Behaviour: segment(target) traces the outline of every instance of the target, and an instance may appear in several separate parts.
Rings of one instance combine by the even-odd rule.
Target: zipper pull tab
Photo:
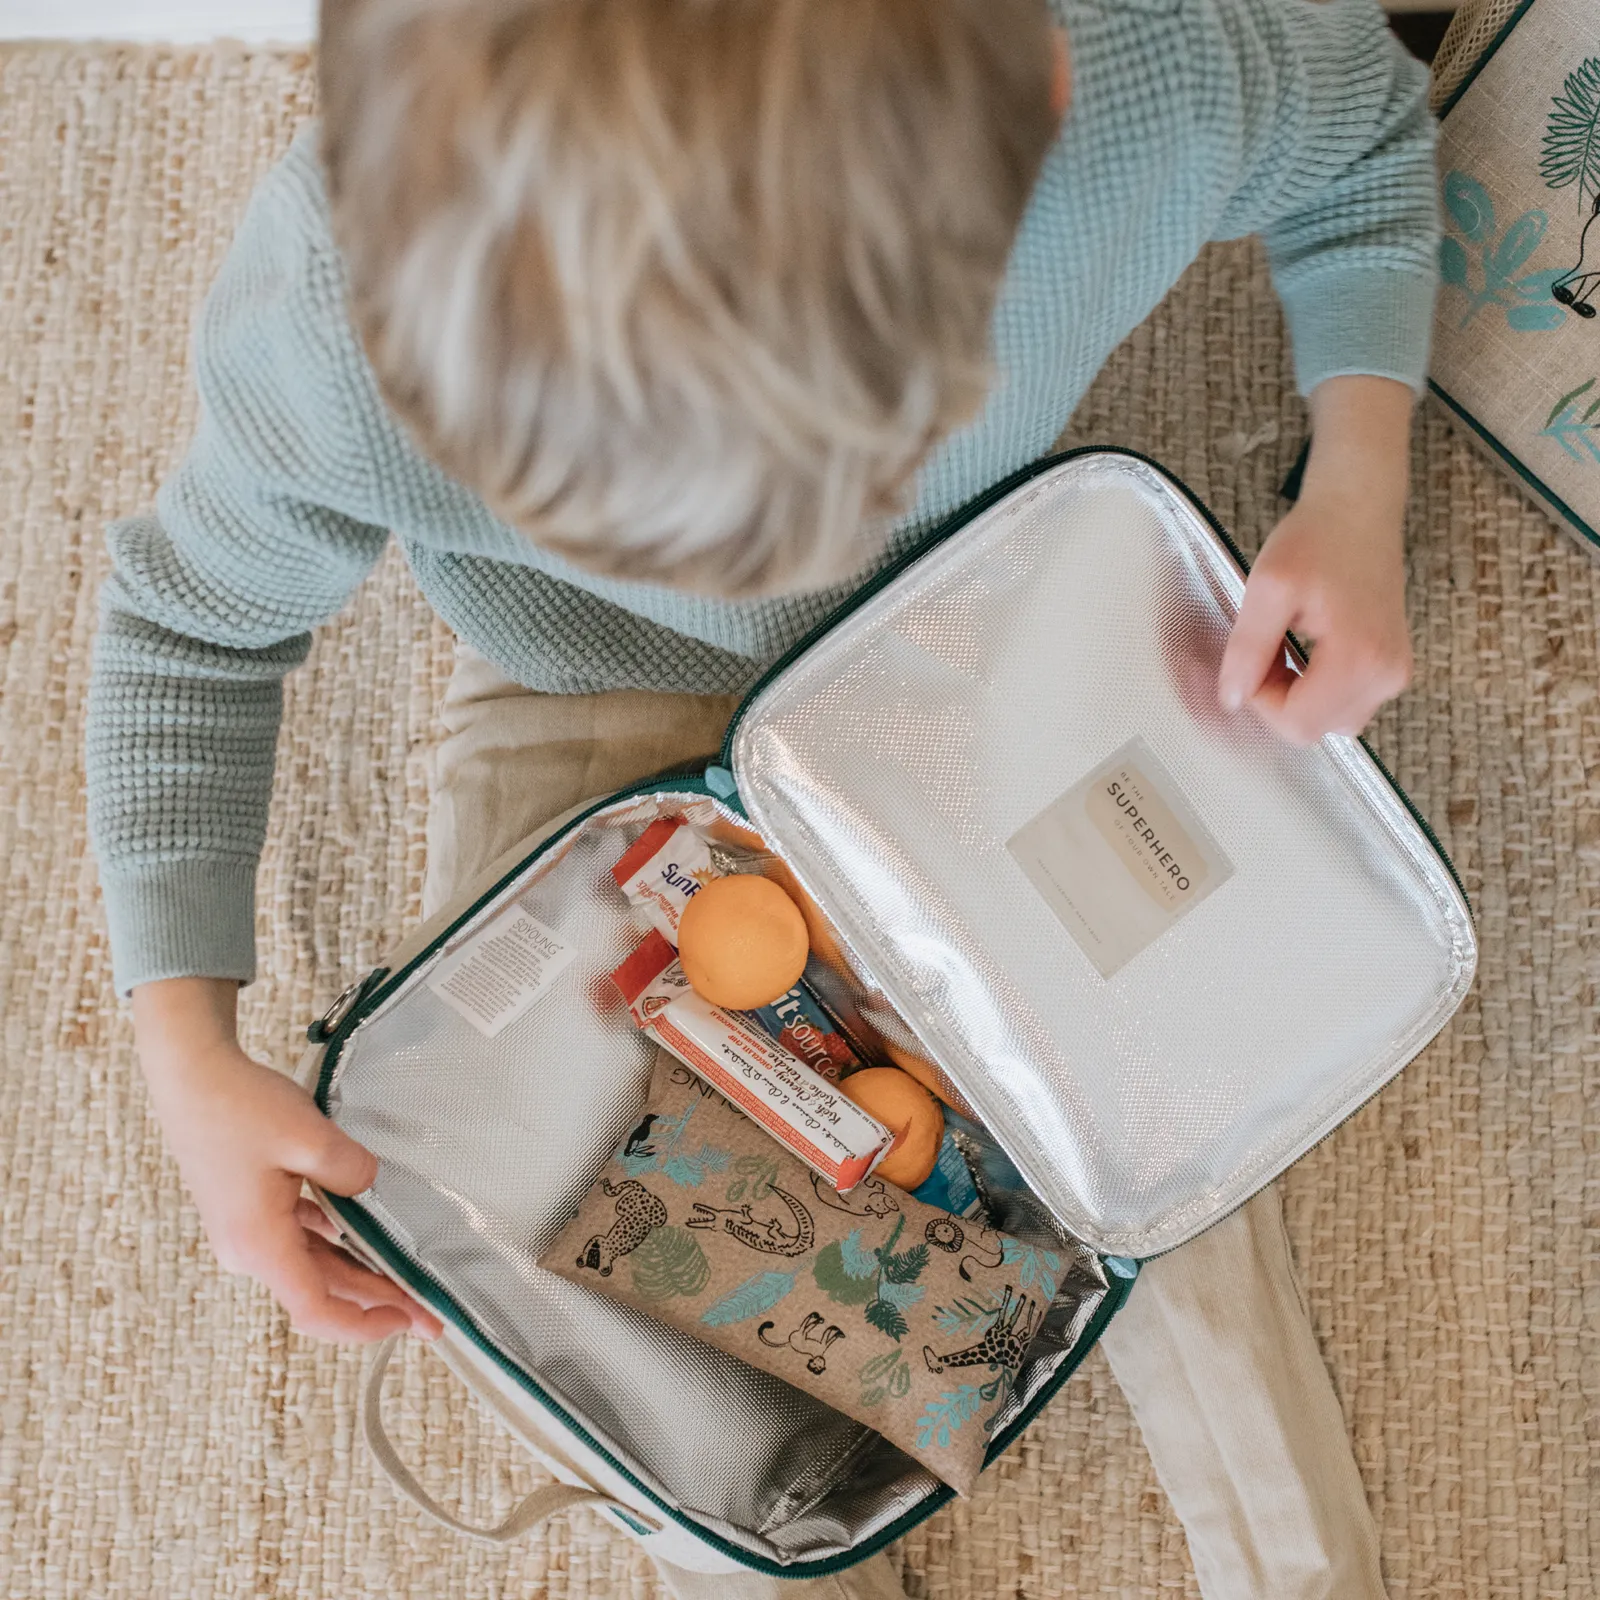
[[[390,969],[381,967],[374,970],[342,991],[322,1016],[307,1028],[306,1035],[308,1042],[315,1044],[325,1044],[344,1021],[388,975]]]
[[[746,815],[738,795],[737,784],[732,772],[722,765],[712,764],[705,769],[704,782],[713,795],[741,816]]]

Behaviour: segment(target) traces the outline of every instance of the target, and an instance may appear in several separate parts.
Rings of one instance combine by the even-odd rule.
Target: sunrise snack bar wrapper
[[[962,1494],[970,1492],[1024,1356],[1042,1323],[1057,1285],[1041,1252],[973,1221],[938,1212],[874,1177],[843,1197],[678,1062],[661,1055],[643,1114],[538,1265],[619,1300],[777,1377],[881,1434]]]

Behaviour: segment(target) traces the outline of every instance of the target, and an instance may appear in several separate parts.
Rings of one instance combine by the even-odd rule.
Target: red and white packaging
[[[613,877],[627,898],[645,913],[651,923],[675,948],[677,942],[679,921],[684,907],[698,890],[718,875],[706,843],[696,830],[680,818],[662,818],[651,824],[611,869]]]
[[[660,933],[651,933],[611,976],[639,1026],[844,1194],[861,1182],[894,1146],[897,1135],[853,1103],[834,1086],[744,1018],[709,1003],[690,987],[673,948]]]

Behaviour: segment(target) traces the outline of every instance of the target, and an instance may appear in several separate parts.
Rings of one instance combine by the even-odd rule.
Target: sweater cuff
[[[176,977],[209,977],[250,982],[255,977],[255,867],[252,863],[184,860],[102,870],[101,879],[109,930],[115,988],[121,997],[140,984]]]
[[[1306,395],[1327,378],[1346,375],[1372,375],[1396,379],[1420,393],[1426,381],[1436,282],[1430,273],[1372,265],[1323,266],[1278,287],[1292,341],[1297,388]]]

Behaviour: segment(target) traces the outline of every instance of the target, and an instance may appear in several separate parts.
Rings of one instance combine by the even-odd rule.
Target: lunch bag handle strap
[[[642,1514],[595,1489],[556,1481],[533,1491],[494,1527],[473,1526],[455,1517],[428,1493],[401,1458],[382,1421],[381,1386],[389,1362],[402,1335],[393,1335],[372,1347],[362,1384],[361,1414],[364,1437],[373,1458],[397,1490],[434,1521],[463,1536],[494,1544],[511,1544],[555,1514],[578,1506],[619,1513],[635,1524],[644,1520]]]

